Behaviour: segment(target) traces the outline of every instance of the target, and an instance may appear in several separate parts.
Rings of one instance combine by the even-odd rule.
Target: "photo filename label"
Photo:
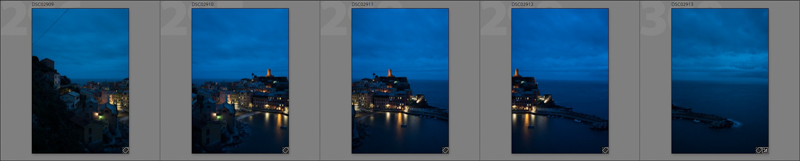
[[[288,154],[289,144],[289,9],[205,8],[193,8],[192,14],[192,153],[267,153]]]
[[[32,45],[32,153],[127,153],[126,149],[129,145],[129,9],[89,9],[75,8],[43,9],[33,8],[32,13]]]
[[[513,8],[512,13],[512,63],[511,78],[512,138],[512,153],[608,153],[609,137],[608,129],[609,125],[608,52],[608,9],[587,8],[583,9],[532,9]]]
[[[352,153],[432,153],[449,154],[449,148],[449,9],[422,8],[418,9],[352,9],[352,83],[351,87],[352,139]]]

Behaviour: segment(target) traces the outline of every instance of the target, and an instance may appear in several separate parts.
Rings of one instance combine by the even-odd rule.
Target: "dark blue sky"
[[[55,67],[62,76],[66,76],[72,79],[120,79],[128,77],[129,69],[129,22],[128,9],[32,9],[32,54],[40,59],[49,58],[55,62]]]
[[[519,69],[522,76],[532,76],[538,79],[561,80],[608,80],[608,9],[512,9],[512,66],[511,73],[515,69]]]
[[[768,56],[768,46],[769,20],[768,9],[672,9],[672,80],[714,80],[737,81],[767,81],[769,64]]]
[[[192,9],[192,73],[193,79],[231,79],[252,78],[251,73],[262,76],[266,75],[267,69],[271,69],[273,76],[288,76],[289,33],[289,9]]]
[[[392,69],[395,76],[405,76],[409,79],[424,80],[448,80],[449,44],[449,17],[448,9],[352,9],[352,78],[355,80],[363,78],[371,78],[373,73],[378,75],[385,76],[388,69]]]

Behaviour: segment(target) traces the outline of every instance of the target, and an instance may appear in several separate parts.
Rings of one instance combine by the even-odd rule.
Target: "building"
[[[211,99],[211,97],[209,97],[203,96],[204,99],[201,105],[202,105],[201,109],[202,117],[203,119],[209,121],[214,119],[215,118],[211,118],[210,115],[212,113],[216,110],[216,102]]]
[[[118,123],[118,117],[117,119],[118,114],[117,107],[114,105],[107,103],[101,105],[99,110],[99,115],[103,117],[99,117],[99,120],[103,122],[107,123],[107,128],[110,133],[114,135],[115,135],[119,134]]]
[[[46,59],[42,59],[40,62],[45,65],[45,66],[50,68],[55,69],[54,66],[54,61],[48,58],[44,58]]]
[[[60,99],[65,102],[68,108],[68,109],[72,110],[76,109],[77,106],[80,101],[80,94],[76,92],[70,92],[60,96]]]
[[[218,121],[205,121],[194,119],[192,121],[193,139],[193,143],[199,143],[198,147],[199,146],[204,148],[213,149],[209,147],[213,147],[221,143],[220,142],[222,137],[221,133],[224,125]]]
[[[254,90],[252,94],[250,94],[250,98],[249,100],[253,107],[253,109],[260,109],[271,110],[286,111],[289,107],[289,83],[287,77],[277,77],[271,74],[271,69],[268,69],[267,75],[263,76],[256,77],[254,80],[260,84],[263,84],[263,88],[258,88]]]
[[[55,70],[54,65],[54,61],[48,58],[45,58],[39,61],[39,62],[45,66],[52,69],[53,70],[49,70],[42,75],[39,79],[47,82],[51,82],[54,84],[52,84],[55,89],[59,89],[60,87],[60,81],[61,75]]]
[[[129,78],[124,78],[121,84],[122,88],[127,89],[128,89],[129,85]]]
[[[249,107],[252,106],[251,103],[251,97],[252,93],[247,91],[246,89],[237,91],[234,92],[229,94],[228,99],[229,99],[228,103],[234,105],[234,106],[236,110],[240,110],[245,107]]]
[[[351,105],[355,105],[357,108],[361,108],[374,107],[374,104],[372,104],[372,95],[370,92],[366,91],[354,91],[351,95]],[[360,109],[355,109],[358,110]]]
[[[196,107],[197,103],[198,99],[197,101],[197,96],[199,96],[195,93],[192,93],[192,108],[194,109]]]
[[[532,110],[537,104],[540,100],[540,93],[538,88],[538,84],[534,77],[524,77],[520,75],[518,69],[515,69],[512,78],[512,110]]]
[[[402,109],[411,103],[411,98],[413,94],[407,79],[406,77],[398,77],[392,74],[392,70],[390,68],[386,76],[375,76],[371,79],[365,78],[352,83],[351,100],[351,104],[356,106],[360,109]]]
[[[227,123],[231,123],[231,125],[235,126],[235,111],[232,111],[232,106],[223,104],[218,104],[218,102],[214,100],[213,95],[199,89],[197,94],[192,96],[196,98],[195,99],[192,109],[192,138],[195,145],[204,149],[216,149],[220,145],[222,137],[222,132],[229,128]]]
[[[103,104],[98,100],[103,100],[102,93],[96,90],[89,89],[85,88],[82,88],[80,92],[81,96],[86,99],[83,111],[88,112],[93,112],[100,108],[96,107],[101,104]]]
[[[100,88],[103,89],[99,92],[100,98],[99,100],[98,98],[98,103],[101,104],[103,104],[110,103],[111,95],[110,96],[111,92],[104,88]]]
[[[95,112],[98,108],[96,107],[99,105],[97,101],[92,97],[85,97],[86,99],[84,102],[83,108],[80,111],[80,113],[91,113]]]
[[[41,79],[42,79],[45,81],[54,83],[52,84],[55,90],[60,88],[60,79],[61,75],[58,73],[53,71],[49,71],[45,73],[44,74]]]
[[[255,109],[277,110],[283,110],[284,108],[288,108],[288,94],[282,91],[278,92],[267,93],[261,92],[256,92],[252,94],[251,99],[253,106],[257,108]]]
[[[90,119],[84,118],[78,115],[74,115],[74,116],[70,118],[70,121],[75,124],[82,133],[83,134],[81,142],[88,145],[95,145],[99,144],[102,145],[103,135],[103,127],[102,123]]]
[[[109,96],[111,96],[109,101],[114,105],[118,106],[118,110],[122,110],[127,111],[129,108],[129,92],[126,90],[127,91],[115,92]]]
[[[224,104],[220,104],[217,110],[217,112],[212,114],[212,116],[216,117],[216,121],[220,121],[225,127],[222,129],[226,129],[228,133],[233,134],[239,133],[238,132],[236,126],[235,114],[236,112],[233,105],[225,103]]]
[[[274,91],[283,91],[288,90],[289,86],[288,85],[288,78],[286,77],[277,77],[272,75],[271,73],[271,69],[268,69],[268,73],[264,76],[260,76],[255,79],[258,82],[263,83],[266,87],[267,88],[274,88]]]

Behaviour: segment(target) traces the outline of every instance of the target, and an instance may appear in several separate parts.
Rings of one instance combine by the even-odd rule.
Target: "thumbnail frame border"
[[[188,34],[190,43],[189,44],[190,48],[189,49],[191,57],[190,58],[190,67],[192,72],[190,72],[191,79],[193,80],[193,74],[194,70],[193,65],[193,48],[194,44],[193,40],[194,22],[194,16],[193,18],[194,9],[287,9],[287,79],[291,78],[291,36],[291,8],[286,7],[284,8],[262,8],[252,7],[232,8],[228,7],[224,8],[205,8],[188,6],[188,10],[193,13],[187,16],[189,19],[190,23],[188,28],[191,29],[190,33]],[[196,153],[192,152],[191,155],[218,155],[220,154],[225,155],[248,154],[290,154],[288,153]],[[288,129],[289,134],[287,140],[289,140],[289,147],[291,147],[291,140],[288,138],[291,138],[291,129]],[[292,92],[290,87],[289,98],[291,99]],[[290,123],[292,117],[287,116]],[[291,80],[289,80],[289,84],[292,85]],[[291,111],[291,107],[289,110]]]
[[[769,68],[767,72],[768,76],[767,85],[767,127],[767,144],[769,144],[769,132],[770,128],[769,120],[770,98],[772,75],[769,70],[771,69],[773,64],[771,62],[769,54],[773,44],[770,43],[770,35],[772,34],[769,23],[773,21],[773,17],[771,13],[769,7],[762,8],[758,7],[749,8],[745,7],[719,8],[691,8],[669,7],[669,15],[668,19],[670,34],[669,48],[670,58],[669,60],[670,64],[670,102],[674,101],[672,97],[673,83],[673,56],[672,58],[673,53],[672,48],[673,50],[674,33],[672,32],[674,28],[673,18],[674,10],[677,9],[710,9],[714,10],[721,9],[767,9],[768,16],[767,39],[767,63]],[[755,151],[752,153],[735,153],[729,152],[715,153],[699,152],[677,153],[673,151],[674,147],[672,147],[674,136],[671,134],[674,128],[672,123],[670,120],[670,154],[684,155],[685,154],[739,154],[756,154]],[[672,117],[672,114],[669,115]]]
[[[80,7],[51,8],[37,8],[32,5],[30,9],[31,11],[31,41],[34,41],[32,31],[33,33],[33,19],[32,15],[34,10],[39,9],[125,9],[127,12],[128,30],[127,28],[128,37],[127,41],[128,53],[127,52],[128,60],[128,77],[130,82],[131,64],[131,36],[130,38],[131,32],[131,13],[130,8],[120,7],[88,7],[84,8]],[[130,154],[130,152],[126,153],[121,152],[119,153],[98,153],[94,152],[84,153],[55,152],[50,153],[44,152],[37,152],[39,153],[33,151],[33,146],[31,143],[31,150],[30,154],[90,154]],[[128,147],[130,150],[130,132],[131,130],[130,121],[128,121]],[[33,42],[31,42],[31,56],[33,56]],[[128,106],[131,107],[131,99],[129,93]],[[130,91],[130,84],[128,87],[128,91]],[[32,66],[29,71],[33,71]],[[29,82],[33,81],[32,77]],[[130,108],[129,110],[129,116],[130,118]],[[31,142],[36,138],[32,138]],[[31,98],[32,101],[32,95]]]
[[[451,73],[451,65],[452,67],[451,58],[451,48],[452,46],[450,38],[451,35],[452,25],[450,8],[440,7],[406,7],[394,8],[390,7],[376,8],[362,8],[350,6],[349,10],[350,26],[346,28],[350,34],[350,69],[350,84],[352,84],[353,60],[353,26],[352,11],[356,9],[447,9],[447,17],[448,49],[448,55],[447,59],[448,65],[448,80],[447,78],[448,86],[448,117],[451,117],[449,112],[451,97],[450,99]],[[357,154],[355,155],[364,154],[445,154],[443,153],[388,153],[361,153],[355,152],[351,149],[349,154]],[[450,123],[448,119],[448,143],[447,147],[450,147]],[[448,155],[451,148],[448,148]],[[386,2],[384,1],[374,1],[377,2]],[[350,123],[351,124],[353,123],[351,118]],[[354,130],[351,127],[350,131]],[[351,134],[352,139],[352,131]],[[351,86],[352,91],[352,85]]]
[[[606,81],[607,88],[609,91],[607,92],[608,108],[606,109],[609,113],[607,117],[609,122],[608,124],[609,128],[608,130],[609,134],[608,138],[609,148],[611,143],[610,138],[611,123],[610,110],[611,106],[610,77],[611,70],[610,65],[611,56],[610,51],[610,44],[611,40],[610,29],[610,18],[611,20],[610,12],[611,8],[594,7],[590,7],[582,8],[578,7],[558,8],[519,8],[511,7],[509,14],[511,18],[510,23],[508,28],[510,29],[509,33],[510,45],[510,60],[512,67],[512,71],[514,62],[513,57],[514,54],[513,49],[513,35],[514,30],[513,27],[514,19],[513,14],[513,10],[520,9],[544,9],[548,10],[571,9],[606,9],[607,25],[608,23],[606,32],[610,35],[607,36],[607,48],[606,50],[608,59],[607,60],[607,68],[606,74],[608,75]],[[526,153],[513,153],[513,132],[510,131],[511,145],[511,154],[602,154],[607,155],[610,153],[602,153],[603,147],[601,147],[600,152],[596,153],[538,153],[534,152]],[[513,119],[510,124],[512,131],[513,131]],[[509,73],[509,77],[514,75]],[[512,95],[508,95],[510,99]],[[513,112],[510,114],[513,115]]]

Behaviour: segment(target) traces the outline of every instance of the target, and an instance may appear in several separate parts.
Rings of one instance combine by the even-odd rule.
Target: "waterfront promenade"
[[[444,120],[449,120],[449,115],[447,112],[443,112],[424,110],[417,110],[411,109],[411,110],[389,109],[374,109],[376,110],[372,110],[366,111],[366,110],[358,112],[355,117],[357,118],[363,116],[378,112],[396,112],[403,113],[411,115],[415,115],[425,117],[429,117]]]
[[[590,129],[599,130],[608,130],[608,120],[592,115],[576,112],[572,111],[570,108],[560,107],[553,107],[551,108],[540,108],[536,110],[530,111],[532,110],[513,110],[512,113],[525,113],[537,115],[541,115],[551,117],[562,117],[562,118],[578,120],[582,123],[586,124],[591,125]]]

